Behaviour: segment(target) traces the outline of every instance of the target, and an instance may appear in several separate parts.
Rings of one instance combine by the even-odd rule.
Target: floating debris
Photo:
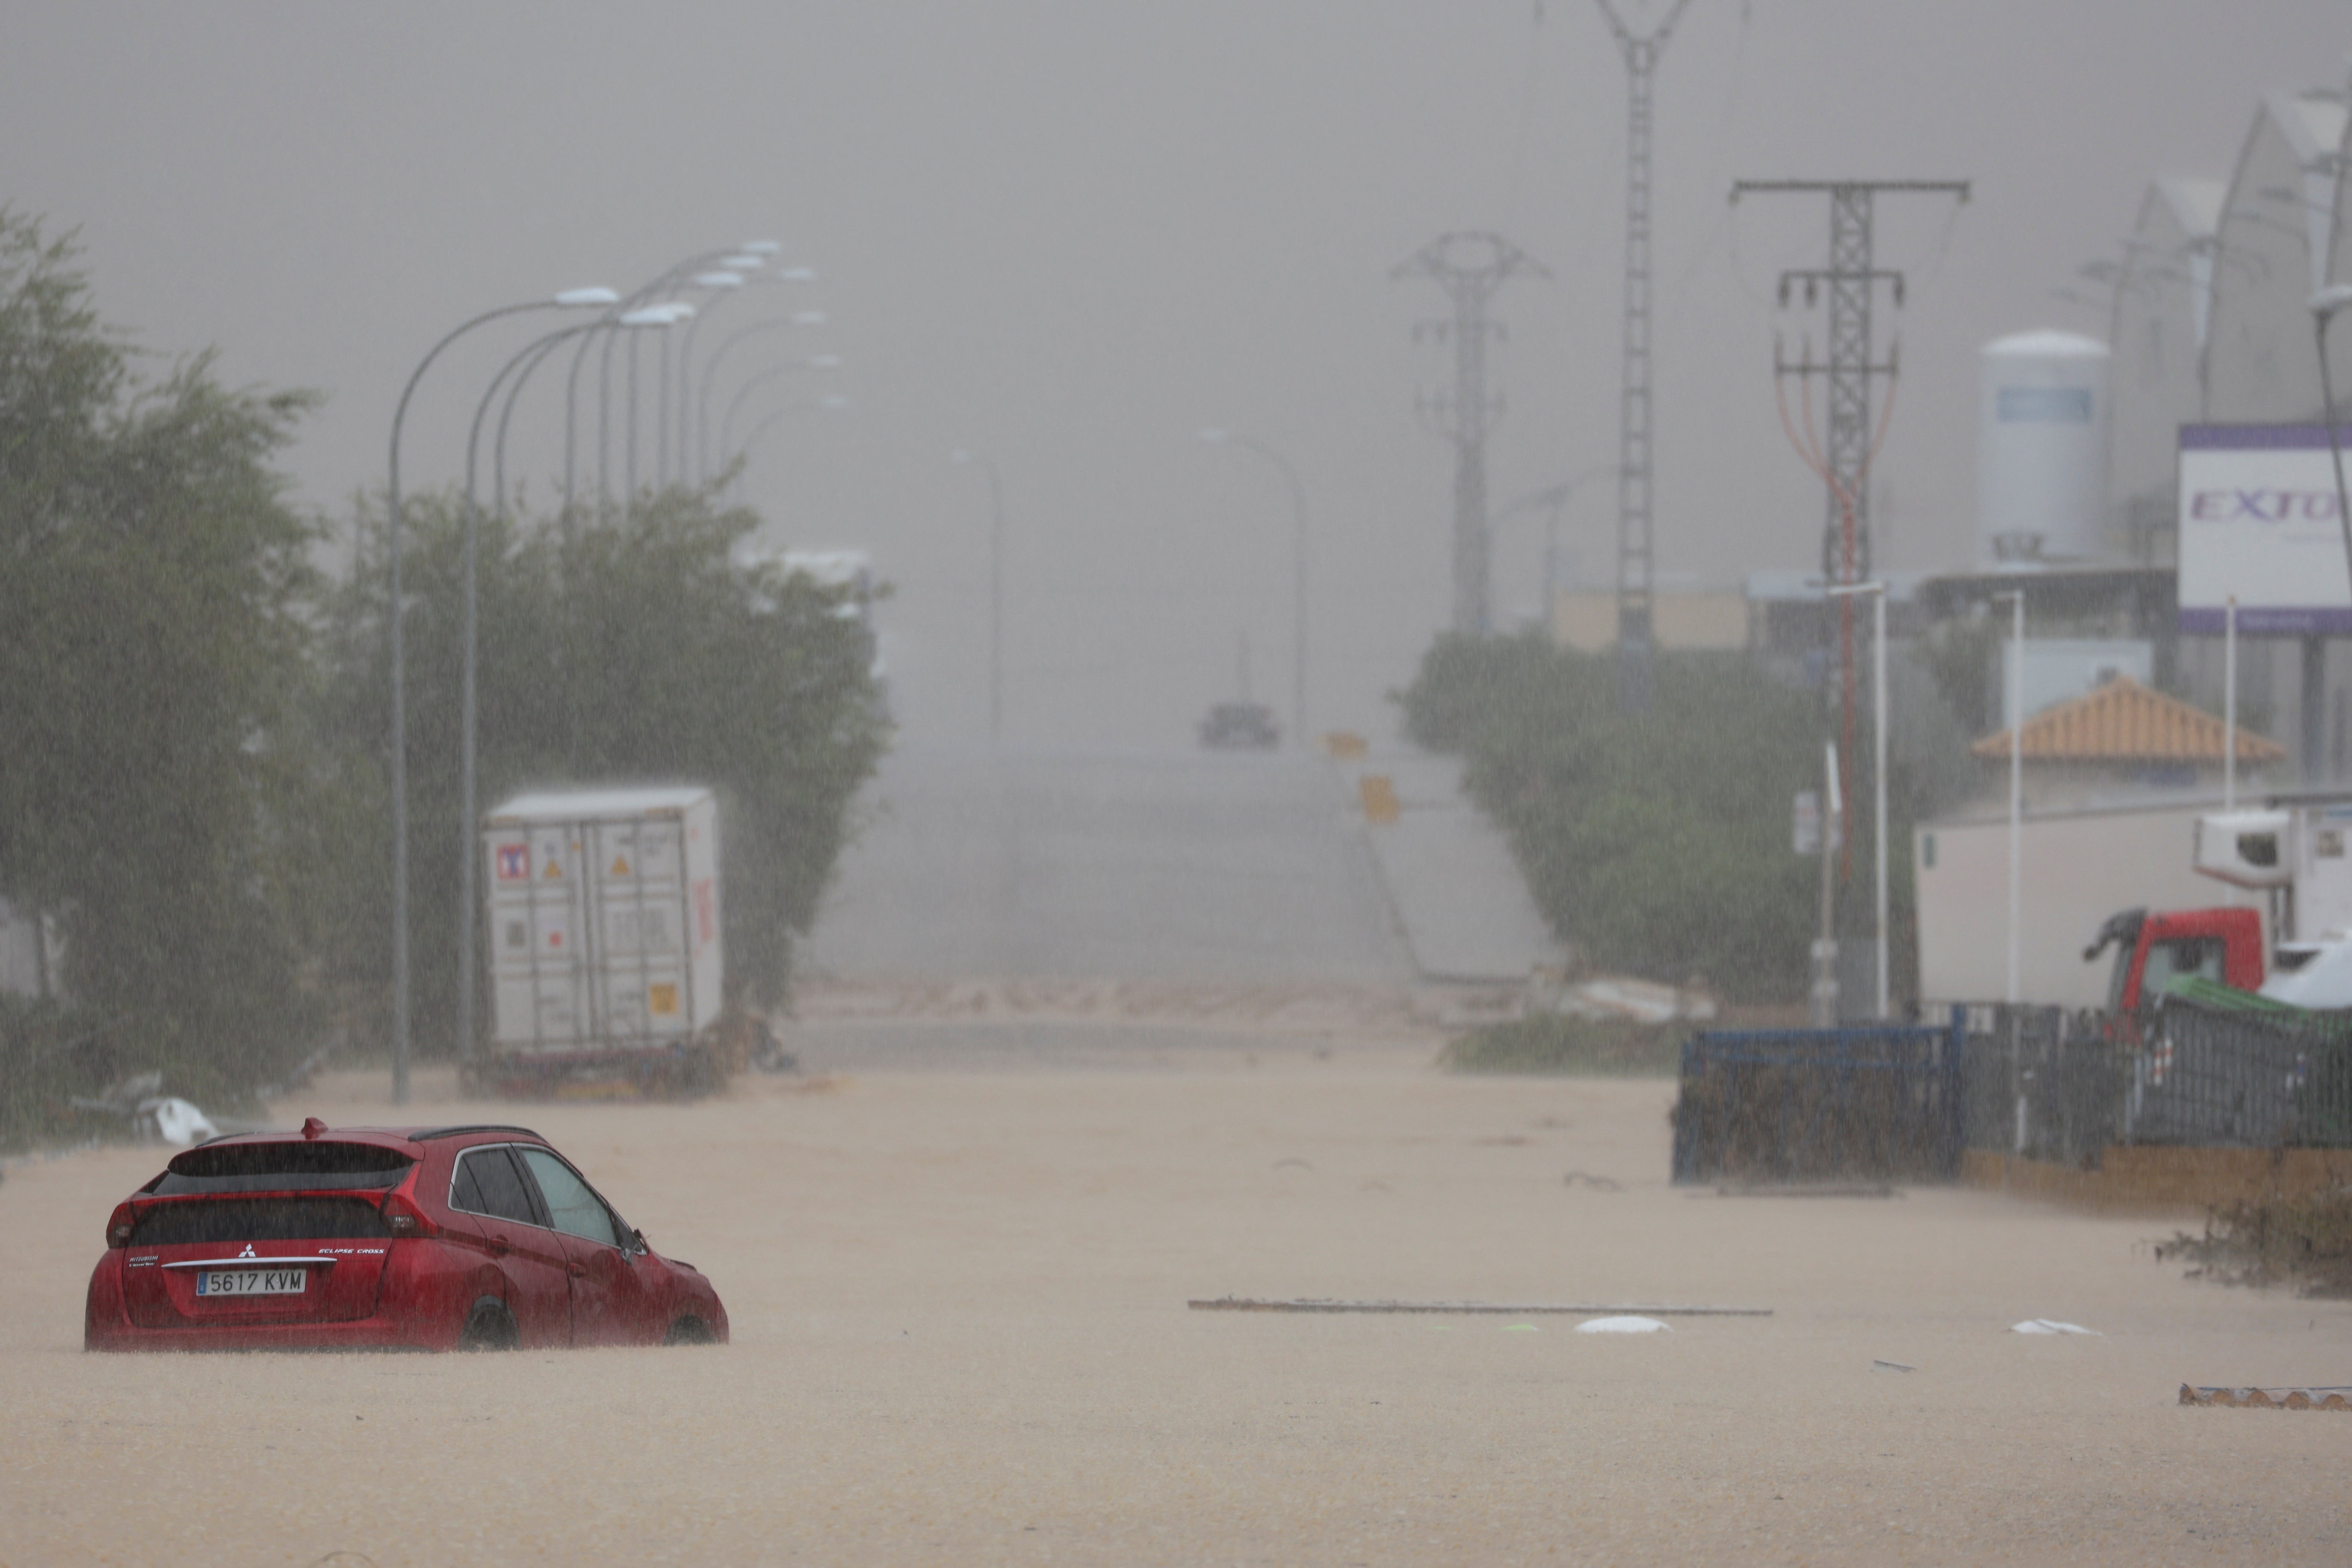
[[[2249,1408],[2352,1411],[2352,1386],[2259,1387],[2196,1387],[2184,1384],[2179,1387],[2179,1405]]]
[[[2013,1324],[2009,1331],[2032,1335],[2052,1335],[2063,1334],[2102,1337],[2100,1331],[2072,1323],[2045,1319],[2033,1319]]]
[[[1654,1318],[1640,1315],[1615,1315],[1588,1321],[1576,1326],[1575,1332],[1586,1334],[1646,1334],[1671,1331],[1670,1325]]]
[[[1898,1373],[1910,1373],[1918,1370],[1916,1366],[1882,1359],[1874,1359],[1873,1363],[1874,1369]]]

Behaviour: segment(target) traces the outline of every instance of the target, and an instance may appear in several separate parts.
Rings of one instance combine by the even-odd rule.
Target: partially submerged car
[[[314,1117],[297,1133],[242,1135],[211,1141],[173,1156],[165,1170],[115,1209],[86,1299],[86,1350],[490,1349],[725,1342],[730,1326],[714,1288],[693,1266],[660,1257],[543,1138],[520,1126],[330,1129]]]

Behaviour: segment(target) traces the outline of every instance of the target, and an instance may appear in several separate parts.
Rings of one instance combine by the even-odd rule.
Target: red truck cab
[[[2265,977],[2261,916],[2253,909],[2223,907],[2199,910],[2153,912],[2143,908],[2122,910],[2108,919],[2083,956],[2093,963],[2109,944],[2117,948],[2108,992],[2107,1010],[2111,1013],[2131,1013],[2153,1003],[2174,979],[2193,975],[2244,991],[2258,990]]]

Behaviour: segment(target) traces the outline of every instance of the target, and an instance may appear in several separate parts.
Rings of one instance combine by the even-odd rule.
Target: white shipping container
[[[716,811],[711,792],[698,785],[528,794],[509,800],[485,815],[482,832],[495,1050],[505,1056],[552,1058],[670,1047],[690,1040],[719,1016],[723,970]]]

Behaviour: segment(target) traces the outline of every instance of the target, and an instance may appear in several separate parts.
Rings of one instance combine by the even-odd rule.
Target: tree
[[[793,939],[808,929],[845,838],[851,798],[874,770],[887,734],[870,673],[871,635],[837,590],[736,560],[736,545],[761,522],[749,510],[719,508],[712,491],[677,489],[648,499],[614,521],[561,530],[552,519],[481,518],[478,560],[478,804],[484,810],[521,787],[691,781],[719,794],[729,992],[766,1006],[781,1001],[790,979]],[[428,1055],[454,1047],[457,962],[454,938],[461,868],[459,705],[464,509],[459,497],[429,495],[405,501],[412,937],[417,1036]],[[380,517],[362,509],[353,575],[332,595],[324,630],[329,668],[318,712],[338,757],[373,770],[389,723]],[[328,969],[358,995],[386,995],[385,859],[373,852],[371,870],[322,927],[335,932]]]
[[[311,400],[304,394],[229,391],[214,379],[209,355],[184,361],[152,382],[134,374],[132,348],[98,319],[71,241],[47,239],[36,221],[0,211],[0,894],[47,914],[64,934],[64,989],[83,1007],[121,1022],[148,1062],[169,1061],[184,1093],[244,1089],[299,1051],[319,1021],[299,984],[299,884],[310,874],[312,780],[294,721],[309,675],[310,525],[289,507],[272,459]]]
[[[1612,661],[1529,638],[1481,641],[1445,637],[1431,649],[1412,687],[1402,696],[1409,734],[1420,744],[1465,755],[1466,788],[1505,830],[1537,901],[1556,931],[1593,963],[1678,984],[1700,977],[1736,997],[1780,1000],[1803,994],[1812,914],[1811,864],[1790,851],[1788,802],[1819,770],[1819,718],[1811,698],[1777,683],[1736,654],[1661,653],[1654,712],[1636,719],[1618,712]]]

